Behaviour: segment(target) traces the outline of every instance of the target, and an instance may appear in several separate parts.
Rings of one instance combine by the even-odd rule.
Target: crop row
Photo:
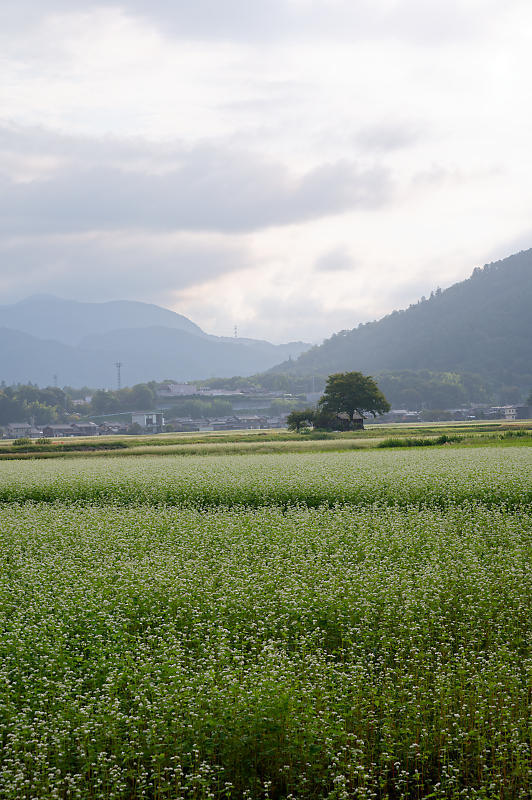
[[[495,506],[515,507],[532,503],[532,461],[529,448],[508,447],[498,448],[442,449],[413,448],[403,451],[386,451],[226,457],[189,457],[149,456],[132,459],[79,459],[75,461],[0,462],[0,502],[73,502],[97,504],[145,505],[240,506],[256,507],[266,504],[304,504],[308,506],[351,504],[431,505],[444,507],[450,503],[475,502]]]
[[[0,796],[8,800],[38,798],[270,798],[528,798],[531,784],[530,709],[532,610],[532,515],[484,508],[413,509],[381,508],[215,510],[31,505],[3,507],[0,540]]]

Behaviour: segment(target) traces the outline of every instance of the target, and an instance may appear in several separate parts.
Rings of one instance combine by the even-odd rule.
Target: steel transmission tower
[[[120,391],[121,387],[121,372],[122,362],[120,361],[116,361],[118,362],[115,362],[116,371],[117,391]]]

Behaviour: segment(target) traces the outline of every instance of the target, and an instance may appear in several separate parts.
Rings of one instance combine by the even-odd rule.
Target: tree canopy
[[[315,414],[314,410],[310,408],[308,408],[301,410],[292,410],[287,418],[287,425],[288,429],[298,432],[303,428],[307,428],[314,423]]]
[[[356,414],[363,416],[370,414],[374,416],[387,412],[391,407],[375,381],[371,376],[365,376],[359,372],[346,372],[331,374],[327,380],[324,393],[319,402],[318,407],[321,412],[347,415],[351,424]]]

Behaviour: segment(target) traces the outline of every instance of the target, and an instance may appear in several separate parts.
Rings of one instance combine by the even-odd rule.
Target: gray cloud
[[[320,256],[316,261],[314,266],[317,271],[322,272],[352,271],[356,266],[355,262],[345,246],[340,246],[328,251]]]
[[[228,242],[217,237],[202,237],[201,241],[185,237],[160,237],[100,234],[50,237],[34,237],[0,241],[0,289],[3,299],[16,300],[28,294],[43,292],[80,299],[103,300],[112,298],[139,299],[164,302],[169,294],[253,265],[253,260],[246,247]]]
[[[238,152],[221,144],[199,145],[187,148],[169,144],[158,151],[156,146],[133,141],[125,143],[123,153],[117,140],[98,142],[92,150],[88,140],[67,138],[60,148],[61,137],[55,141],[46,133],[39,149],[38,130],[19,141],[21,159],[26,153],[58,156],[67,162],[43,177],[22,182],[5,175],[0,180],[0,232],[6,235],[29,233],[45,234],[67,232],[122,229],[241,232],[301,222],[358,208],[377,208],[390,199],[392,190],[389,173],[381,168],[361,169],[353,162],[341,161],[320,165],[295,179],[282,163],[268,161],[254,154]],[[0,153],[12,153],[17,144],[11,130],[0,131]]]
[[[46,157],[56,158],[63,163],[87,167],[106,165],[134,168],[142,164],[147,171],[158,171],[161,166],[168,166],[182,160],[184,151],[183,146],[177,141],[163,141],[154,143],[139,137],[119,137],[115,136],[93,137],[85,135],[69,135],[42,127],[0,123],[0,170],[7,174],[16,174],[16,169],[9,169],[10,163],[14,158],[19,160]]]
[[[375,124],[361,128],[355,135],[354,140],[357,147],[368,152],[381,153],[386,153],[412,146],[419,142],[422,137],[419,127],[411,123],[398,123]]]

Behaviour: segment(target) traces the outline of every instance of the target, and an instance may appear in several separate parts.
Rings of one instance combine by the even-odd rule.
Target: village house
[[[530,418],[532,411],[529,406],[517,405],[513,405],[508,405],[489,408],[491,409],[485,414],[486,418],[501,419],[508,421],[522,420]]]
[[[99,426],[92,422],[83,421],[81,422],[50,424],[43,427],[42,435],[47,438],[52,438],[78,436],[92,436],[99,435]]]
[[[84,436],[90,436],[99,435],[100,431],[99,427],[96,423],[88,421],[78,422],[72,423],[72,427],[75,431],[75,435]]]
[[[530,418],[531,410],[528,406],[518,405],[509,405],[502,408],[504,414],[504,418],[509,421],[521,420]]]
[[[43,436],[47,438],[70,437],[76,435],[76,431],[71,424],[61,423],[63,424],[50,424],[43,427]]]
[[[358,411],[354,411],[352,417],[345,412],[340,412],[336,414],[336,418],[342,421],[343,424],[351,426],[349,428],[356,430],[364,428],[364,418]]]
[[[10,439],[25,438],[37,438],[43,436],[43,431],[35,426],[25,422],[13,422],[6,425],[5,430],[5,437]]]
[[[157,433],[163,433],[165,422],[164,417],[162,412],[137,413],[139,412],[131,414],[131,419],[132,425],[139,425],[143,432],[156,434]]]
[[[243,429],[257,429],[268,428],[268,418],[264,416],[254,415],[250,415],[246,416],[240,416],[236,418],[238,428]]]

